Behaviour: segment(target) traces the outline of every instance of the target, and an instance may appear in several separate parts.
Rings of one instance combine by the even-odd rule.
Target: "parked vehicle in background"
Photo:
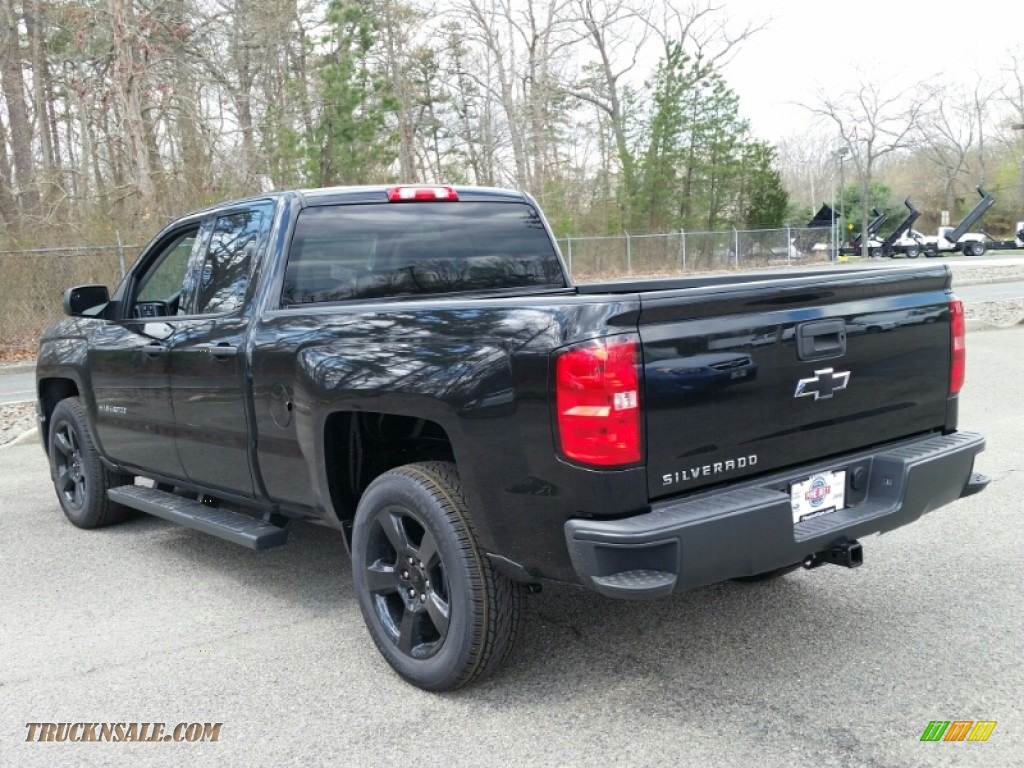
[[[957,227],[940,227],[936,236],[932,237],[923,236],[918,233],[911,233],[919,244],[926,256],[932,257],[954,252],[970,256],[982,256],[986,251],[1007,250],[1015,250],[1024,248],[1024,222],[1017,222],[1015,229],[1015,236],[1007,239],[998,239],[983,230],[975,232],[966,232],[968,228],[974,225],[995,202],[993,197],[987,193],[981,186],[977,190],[981,198],[975,207]]]
[[[868,243],[872,243],[876,238],[876,234],[888,219],[887,215],[873,208],[872,213],[873,219],[868,223],[867,232]],[[861,245],[866,234],[862,232],[851,238],[846,248],[841,249],[840,253],[857,254],[861,253]]]
[[[904,200],[904,205],[908,209],[908,213],[884,239],[873,238],[870,242],[869,253],[872,257],[888,257],[892,258],[898,255],[903,255],[909,258],[917,258],[921,250],[920,241],[924,236],[912,229],[913,224],[922,213],[913,206],[909,197]]]
[[[1015,236],[1011,239],[1000,239],[993,236],[983,230],[982,233],[985,238],[984,245],[986,250],[1015,250],[1024,249],[1024,222],[1017,222],[1015,228]]]

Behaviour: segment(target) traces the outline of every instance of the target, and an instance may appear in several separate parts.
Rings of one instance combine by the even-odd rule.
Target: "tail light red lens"
[[[966,356],[965,337],[966,333],[964,311],[962,302],[955,298],[950,302],[951,320],[951,361],[949,391],[950,395],[959,393],[965,381]]]
[[[566,458],[584,464],[601,467],[611,467],[635,464],[641,460],[641,415],[639,399],[638,347],[635,340],[619,340],[611,339],[561,352],[556,359],[556,399],[557,421],[561,450]]]

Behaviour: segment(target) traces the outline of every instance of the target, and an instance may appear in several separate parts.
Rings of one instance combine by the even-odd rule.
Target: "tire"
[[[905,255],[909,258],[913,259],[917,258],[920,254],[920,248],[916,245],[912,245],[905,248]]]
[[[450,691],[485,677],[501,666],[512,650],[519,629],[523,596],[523,587],[498,572],[478,548],[455,465],[444,462],[409,464],[381,474],[366,489],[357,507],[352,534],[353,581],[363,618],[376,647],[395,671],[407,681],[427,691]]]
[[[130,513],[129,509],[108,499],[108,488],[134,483],[134,476],[112,472],[102,463],[89,428],[84,406],[78,396],[59,401],[50,418],[49,451],[51,475],[61,508],[69,521],[77,527],[85,529],[98,528],[122,522]]]
[[[972,241],[964,244],[964,251],[965,255],[977,257],[984,255],[986,249],[984,243],[975,241]]]
[[[800,568],[803,563],[797,563],[792,565],[750,576],[736,577],[730,580],[735,582],[747,584],[762,583],[773,580],[792,572]]]

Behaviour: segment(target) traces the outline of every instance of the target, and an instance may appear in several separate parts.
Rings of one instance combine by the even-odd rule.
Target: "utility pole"
[[[835,179],[835,169],[833,164],[832,183],[832,220],[833,242],[833,260],[838,260],[839,249],[843,240],[842,236],[838,230],[839,225],[835,215],[836,192]],[[848,146],[842,146],[831,152],[831,158],[839,161],[840,181],[839,199],[840,201],[840,219],[843,219],[843,190],[844,186],[843,169],[843,161],[849,152]]]
[[[839,199],[840,207],[840,218],[844,223],[845,227],[845,210],[844,193],[845,189],[844,170],[844,159],[848,152],[848,147],[841,147],[842,151],[839,155],[840,171],[840,195]]]
[[[1024,206],[1024,146],[1022,146],[1021,153],[1021,163],[1020,161],[1021,169],[1020,173],[1021,195],[1021,202]],[[1024,132],[1024,123],[1019,123],[1011,125],[1011,129]],[[1022,141],[1022,145],[1024,145],[1024,141]]]

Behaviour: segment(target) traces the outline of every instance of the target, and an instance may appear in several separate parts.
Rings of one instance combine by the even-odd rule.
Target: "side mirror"
[[[97,317],[103,308],[109,301],[109,295],[108,288],[103,285],[82,285],[67,289],[64,294],[63,301],[63,311],[70,316],[88,316]]]

